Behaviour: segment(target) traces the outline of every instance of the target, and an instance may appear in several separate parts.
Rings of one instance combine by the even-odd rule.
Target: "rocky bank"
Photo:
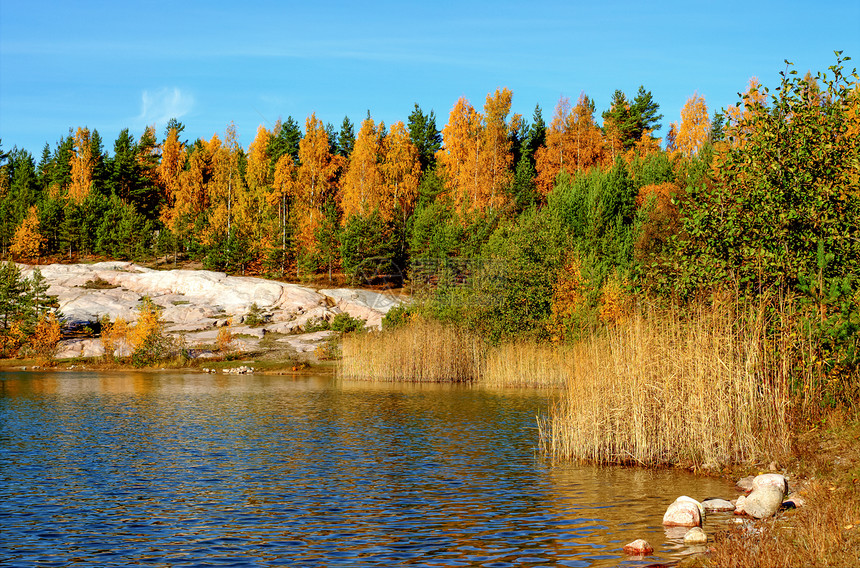
[[[53,264],[38,267],[49,286],[48,294],[56,296],[65,322],[80,327],[98,322],[103,316],[134,322],[141,299],[146,295],[161,309],[166,333],[183,337],[189,350],[213,345],[220,327],[230,325],[237,351],[257,351],[263,338],[270,335],[269,347],[293,352],[299,356],[312,353],[332,332],[305,333],[308,325],[321,320],[330,321],[340,312],[365,321],[368,328],[380,328],[383,316],[403,300],[395,295],[355,289],[314,289],[304,286],[252,277],[238,277],[207,270],[154,270],[128,262],[102,262],[93,264]],[[61,341],[56,358],[101,356],[104,350],[99,338],[80,338]],[[265,324],[251,327],[244,323],[253,303],[257,305],[265,320]],[[21,265],[22,276],[31,277],[35,267]]]

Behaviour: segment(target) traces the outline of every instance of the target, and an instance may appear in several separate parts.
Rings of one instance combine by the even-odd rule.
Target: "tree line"
[[[594,103],[583,94],[574,108],[562,98],[548,127],[538,105],[530,122],[510,113],[512,92],[502,88],[487,96],[482,112],[464,98],[458,100],[440,132],[434,112],[426,113],[416,104],[406,123],[399,121],[389,126],[368,116],[356,126],[346,117],[339,130],[309,115],[302,130],[292,116],[268,129],[261,125],[247,150],[239,145],[234,125],[209,139],[183,140],[184,125],[174,118],[168,123],[160,140],[153,126],[136,138],[125,128],[106,152],[99,132],[82,126],[62,137],[53,149],[47,143],[38,162],[28,152],[14,148],[3,156],[0,180],[0,255],[26,261],[100,255],[121,259],[143,259],[155,255],[180,254],[205,261],[206,266],[235,272],[297,277],[343,269],[352,276],[367,256],[386,259],[392,271],[406,272],[410,255],[409,239],[416,210],[439,202],[464,215],[513,215],[545,203],[559,173],[608,167],[616,157],[660,151],[659,141],[651,135],[662,117],[650,93],[643,88],[630,100],[618,90],[600,128],[596,123]]]

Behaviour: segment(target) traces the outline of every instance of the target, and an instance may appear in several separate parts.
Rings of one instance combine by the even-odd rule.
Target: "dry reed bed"
[[[438,382],[467,382],[481,376],[486,346],[478,337],[454,326],[447,326],[435,321],[420,320],[410,325],[381,333],[355,334],[344,336],[342,346],[342,358],[340,366],[340,375],[345,378],[384,381]]]
[[[343,378],[382,381],[436,382],[469,382],[496,387],[563,387],[570,372],[568,350],[525,341],[510,343],[492,347],[474,334],[457,327],[426,320],[418,320],[408,326],[380,333],[343,336],[340,374]]]
[[[389,332],[344,336],[340,373],[344,378],[386,381],[439,382],[472,382],[489,386],[527,386],[562,387],[557,403],[538,421],[542,451],[555,458],[603,463],[719,465],[780,457],[789,450],[789,408],[788,377],[794,362],[784,334],[768,335],[767,307],[738,308],[737,304],[716,302],[698,310],[638,312],[619,325],[571,347],[553,347],[526,341],[491,347],[472,333],[433,321],[417,321]]]
[[[566,389],[548,415],[539,420],[541,449],[553,457],[602,463],[675,464],[717,465],[782,456],[789,448],[787,372],[789,366],[766,336],[765,307],[736,313],[733,306],[712,305],[685,316],[673,311],[660,314],[636,314],[623,324],[577,346],[572,356],[573,364]]]

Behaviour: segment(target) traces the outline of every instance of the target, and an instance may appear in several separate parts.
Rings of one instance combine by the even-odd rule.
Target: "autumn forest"
[[[36,159],[17,147],[4,153],[0,178],[0,251],[5,258],[28,262],[72,260],[94,256],[119,259],[188,258],[214,270],[292,279],[329,279],[338,274],[357,284],[406,283],[425,294],[420,309],[436,319],[462,322],[494,341],[523,336],[556,343],[574,340],[586,330],[614,324],[639,302],[650,301],[684,305],[727,294],[738,300],[789,298],[820,340],[819,351],[834,376],[856,378],[860,349],[860,99],[857,75],[845,70],[841,55],[826,72],[801,76],[789,65],[773,90],[752,79],[734,107],[709,110],[704,98],[694,93],[676,116],[667,116],[644,86],[634,93],[615,92],[609,108],[599,113],[589,95],[560,99],[547,123],[539,106],[530,118],[510,113],[513,93],[505,87],[488,94],[482,106],[460,98],[443,122],[417,105],[406,120],[384,125],[369,115],[356,125],[346,117],[338,129],[310,114],[301,126],[292,116],[268,128],[261,125],[248,149],[239,146],[234,126],[208,139],[184,140],[184,125],[174,118],[161,133],[151,126],[137,137],[125,129],[107,150],[97,130],[79,126]],[[654,136],[668,122],[665,140]]]

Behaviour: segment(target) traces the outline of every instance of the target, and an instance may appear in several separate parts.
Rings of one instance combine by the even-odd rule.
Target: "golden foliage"
[[[29,208],[27,216],[16,230],[9,250],[13,256],[26,259],[38,258],[45,240],[39,231],[38,208],[34,205]]]
[[[77,203],[81,203],[86,199],[90,192],[93,179],[93,172],[95,161],[91,151],[91,136],[88,129],[79,127],[76,132],[74,143],[74,153],[70,159],[71,175],[71,184],[68,191],[69,196],[71,200]]]
[[[339,170],[344,162],[331,154],[328,137],[322,122],[315,117],[315,112],[307,118],[305,133],[299,145],[299,166],[297,174],[296,187],[296,196],[305,207],[320,207],[325,203],[325,199],[335,188],[334,181]]]
[[[137,322],[133,328],[127,332],[127,337],[129,342],[134,350],[145,348],[149,344],[162,338],[163,332],[163,324],[160,317],[160,308],[154,304],[150,298],[144,297],[137,313]]]
[[[38,357],[48,360],[52,359],[56,350],[57,345],[62,338],[62,329],[59,320],[54,312],[48,312],[40,315],[36,324],[34,333],[30,340],[31,347]]]
[[[685,157],[690,158],[698,154],[704,144],[708,140],[710,132],[710,122],[707,106],[703,97],[695,94],[688,99],[681,111],[681,123],[674,129],[677,133],[674,143],[675,150]],[[673,123],[673,127],[677,126]]]
[[[725,131],[727,140],[731,145],[740,147],[744,144],[747,138],[751,133],[751,119],[766,106],[767,91],[762,87],[756,77],[752,77],[749,81],[748,88],[743,97],[743,104],[727,107],[726,112],[726,124]]]
[[[104,356],[109,359],[113,358],[116,351],[121,355],[129,350],[131,346],[128,335],[130,330],[128,325],[125,319],[121,317],[117,318],[112,324],[106,316],[102,319],[101,326],[101,339],[104,351]]]
[[[383,207],[381,211],[384,218],[391,219],[398,212],[405,218],[411,214],[417,198],[421,169],[418,150],[411,141],[409,132],[402,121],[396,121],[382,143],[382,160],[380,168],[383,177],[384,191]]]
[[[249,147],[246,175],[246,185],[238,187],[236,203],[235,219],[238,230],[258,252],[258,259],[272,246],[276,235],[274,226],[277,215],[276,210],[270,203],[269,196],[272,190],[272,175],[270,169],[270,158],[268,148],[273,135],[262,125],[258,129],[256,137]]]
[[[243,182],[239,167],[239,156],[240,150],[235,126],[232,122],[227,128],[223,142],[214,135],[209,144],[210,151],[213,157],[213,174],[208,186],[208,192],[210,205],[208,218],[210,227],[202,237],[203,243],[210,245],[218,240],[231,234],[233,221],[236,196]]]
[[[535,154],[537,175],[536,182],[539,191],[544,195],[548,194],[554,186],[556,178],[562,170],[571,173],[604,163],[606,158],[603,139],[599,127],[595,124],[590,99],[582,92],[575,107],[571,109],[569,100],[563,96],[558,102],[553,120],[547,130],[545,144],[538,149]]]
[[[383,204],[382,185],[382,176],[379,166],[382,142],[380,135],[381,126],[377,128],[372,118],[369,117],[363,121],[355,141],[340,193],[344,224],[353,216],[366,216],[376,209],[382,209]]]
[[[231,330],[229,325],[219,329],[216,339],[216,346],[217,350],[223,353],[227,353],[233,351],[235,338]]]
[[[161,212],[161,221],[173,231],[178,233],[176,224],[179,217],[176,213],[175,202],[182,188],[180,179],[180,175],[184,168],[187,156],[185,147],[179,140],[179,134],[176,128],[171,128],[161,148],[161,160],[156,169],[160,185],[164,194],[165,204]]]
[[[632,302],[631,298],[626,289],[625,283],[614,277],[610,277],[605,282],[601,289],[601,293],[599,303],[599,318],[602,323],[611,327],[615,326],[621,323],[625,320],[629,313]]]
[[[503,189],[509,185],[512,174],[511,134],[519,128],[521,117],[516,114],[508,121],[512,95],[510,89],[504,88],[487,97],[483,116],[464,97],[460,98],[451,111],[448,122],[442,131],[444,146],[437,154],[437,160],[441,167],[446,184],[456,207],[469,211],[500,207],[509,199]]]

